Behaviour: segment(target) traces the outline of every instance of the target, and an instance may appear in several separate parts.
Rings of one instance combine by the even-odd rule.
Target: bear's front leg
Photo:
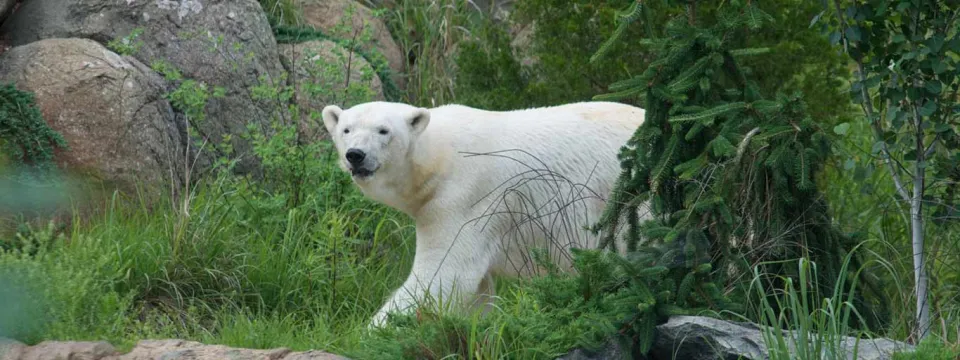
[[[464,230],[456,236],[457,232],[437,232],[418,228],[416,254],[410,274],[402,286],[392,294],[390,298],[373,317],[370,326],[374,327],[384,325],[388,313],[410,311],[427,301],[432,305],[447,305],[450,301],[456,305],[462,305],[464,300],[474,295],[482,281],[487,275],[494,253],[484,242],[482,237]]]

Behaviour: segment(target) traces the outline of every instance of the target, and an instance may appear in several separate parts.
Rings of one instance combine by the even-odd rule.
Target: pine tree
[[[710,8],[703,2],[677,0],[664,2],[669,8],[656,10],[680,13],[665,24],[651,24],[647,2],[637,1],[617,15],[619,27],[592,60],[601,61],[607,48],[620,40],[625,28],[643,20],[646,38],[638,41],[655,59],[642,74],[610,85],[610,92],[595,99],[637,101],[645,110],[645,120],[618,155],[623,169],[606,211],[592,230],[606,234],[600,247],[611,247],[618,228],[627,225],[628,249],[649,252],[693,254],[702,250],[706,262],[686,264],[691,268],[712,270],[707,278],[698,281],[702,289],[715,289],[720,283],[737,289],[738,276],[749,276],[753,265],[775,280],[784,276],[797,278],[796,269],[782,261],[804,257],[819,265],[819,294],[831,294],[838,279],[857,277],[869,290],[879,294],[879,279],[866,272],[854,273],[862,266],[856,260],[847,274],[841,274],[841,263],[851,248],[853,239],[839,232],[831,223],[828,207],[816,185],[816,177],[831,152],[829,141],[817,123],[809,116],[800,94],[781,94],[766,98],[740,66],[740,58],[765,54],[766,49],[736,49],[737,40],[749,32],[757,32],[772,18],[747,0],[731,1]],[[867,301],[865,294],[856,294],[857,306],[872,327],[878,327],[882,303]],[[649,203],[654,220],[641,222],[636,218],[639,206]],[[683,279],[677,291],[685,294],[691,282],[684,274],[675,274]],[[770,279],[766,293],[773,295],[780,284]],[[638,271],[649,271],[642,263],[634,262]],[[698,17],[698,11],[711,16]],[[662,28],[662,35],[653,31]]]

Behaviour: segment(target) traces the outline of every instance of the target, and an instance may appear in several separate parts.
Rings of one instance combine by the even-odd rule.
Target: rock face
[[[352,0],[296,0],[297,5],[302,9],[304,22],[332,36],[352,38],[354,34],[369,29],[374,42],[366,46],[364,50],[376,49],[384,56],[392,71],[392,79],[400,89],[405,88],[405,80],[401,75],[404,71],[405,56],[392,37],[387,27],[380,19],[375,17],[370,9]],[[342,24],[347,25],[346,30],[350,33],[340,33],[337,28]],[[347,12],[352,6],[353,14],[350,19],[345,19]]]
[[[678,316],[670,318],[668,322],[657,327],[658,334],[650,355],[655,359],[688,359],[692,360],[735,359],[769,359],[769,351],[765,346],[761,330],[757,325],[751,324],[730,322],[712,318],[691,316]],[[865,360],[880,360],[891,359],[894,351],[901,352],[914,350],[912,345],[887,339],[860,339],[856,359]],[[847,353],[846,358],[853,360],[854,338],[847,337],[842,347]],[[785,336],[791,336],[790,332],[784,332]]]
[[[2,24],[7,17],[13,10],[16,4],[17,0],[0,0],[0,24]]]
[[[64,359],[103,360],[214,360],[223,359],[246,360],[346,360],[348,358],[320,351],[293,352],[284,348],[264,350],[235,348],[219,345],[206,345],[196,342],[173,339],[175,340],[141,340],[130,352],[123,354],[117,352],[113,346],[105,342],[43,342],[34,346],[26,346],[18,342],[0,340],[0,360],[59,360]]]
[[[265,126],[273,112],[270,102],[258,102],[253,100],[248,89],[259,84],[262,76],[266,81],[277,81],[281,70],[274,38],[265,15],[257,0],[31,0],[23,3],[18,10],[0,29],[17,46],[48,38],[88,38],[105,45],[112,40],[125,38],[139,28],[143,32],[133,42],[143,44],[132,56],[144,63],[152,65],[156,61],[164,61],[180,71],[184,77],[206,83],[210,87],[223,87],[227,91],[224,98],[209,97],[206,109],[206,118],[198,126],[201,133],[214,143],[220,143],[224,134],[233,134],[233,146],[238,155],[246,155],[251,147],[237,135],[245,130],[248,122]],[[249,160],[241,162],[238,171],[251,170]]]
[[[94,41],[83,39],[48,39],[13,48],[0,55],[0,82],[13,82],[19,90],[33,92],[39,109],[47,123],[64,137],[70,149],[56,154],[55,160],[61,168],[71,173],[90,175],[130,191],[136,181],[156,185],[168,178],[183,145],[182,129],[177,126],[173,110],[163,96],[164,84],[161,78],[136,59],[117,55]]]
[[[311,142],[326,134],[319,115],[325,105],[334,104],[342,106],[351,106],[361,102],[384,100],[382,84],[371,65],[360,55],[351,52],[331,41],[325,40],[317,40],[294,44],[279,44],[281,61],[289,74],[288,82],[295,88],[294,100],[301,109],[300,124],[301,131]]]

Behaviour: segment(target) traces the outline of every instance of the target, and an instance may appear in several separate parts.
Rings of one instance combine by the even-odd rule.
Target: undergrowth
[[[240,346],[289,346],[282,334],[327,334],[320,347],[348,347],[350,338],[332,337],[364,325],[388,290],[402,281],[402,273],[393,270],[410,266],[412,226],[396,212],[374,206],[346,186],[348,179],[329,161],[317,180],[324,185],[315,189],[299,207],[285,209],[285,197],[260,191],[244,181],[221,178],[198,187],[186,209],[167,200],[151,209],[117,198],[103,217],[87,226],[75,226],[68,235],[49,240],[49,234],[39,230],[22,241],[22,247],[0,254],[0,269],[7,289],[21,289],[2,294],[1,303],[14,305],[0,310],[2,320],[17,319],[25,321],[0,321],[0,334],[31,343],[44,339],[104,339],[126,345],[140,338],[159,335],[225,342]],[[239,327],[271,327],[292,324],[297,331],[264,334],[267,338],[238,338],[229,329]],[[314,341],[302,346],[318,346]]]

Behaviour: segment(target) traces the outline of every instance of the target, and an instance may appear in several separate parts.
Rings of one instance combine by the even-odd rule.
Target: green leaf
[[[820,19],[825,13],[825,9],[824,11],[822,11],[813,17],[808,27],[808,28],[812,28]]]
[[[906,37],[902,34],[895,34],[891,39],[892,42],[895,43],[900,43],[906,41]]]
[[[934,34],[931,38],[927,40],[926,44],[930,49],[933,53],[939,53],[943,47],[944,43],[944,39],[942,34]]]
[[[833,129],[834,133],[835,133],[842,136],[847,134],[848,131],[851,125],[850,123],[846,122],[845,122],[835,126]]]
[[[938,95],[941,93],[942,89],[942,85],[941,81],[933,80],[926,83],[925,87],[927,91],[934,95]]]
[[[900,110],[899,106],[893,105],[888,108],[886,113],[886,117],[888,121],[892,121],[893,120],[897,117]]]
[[[846,28],[844,33],[848,40],[855,42],[860,42],[861,40],[861,32],[858,26],[851,26],[851,27]]]
[[[923,117],[927,117],[931,115],[936,112],[938,106],[936,102],[932,100],[929,100],[918,110],[920,115]]]
[[[845,161],[843,166],[844,170],[851,170],[855,168],[856,164],[855,160],[851,158],[850,158]]]
[[[948,64],[944,62],[938,58],[932,58],[930,59],[931,63],[931,69],[933,70],[934,74],[940,75],[941,74],[947,70]]]
[[[839,44],[841,38],[841,34],[839,32],[835,31],[831,33],[829,37],[829,41],[831,45],[835,45]]]

